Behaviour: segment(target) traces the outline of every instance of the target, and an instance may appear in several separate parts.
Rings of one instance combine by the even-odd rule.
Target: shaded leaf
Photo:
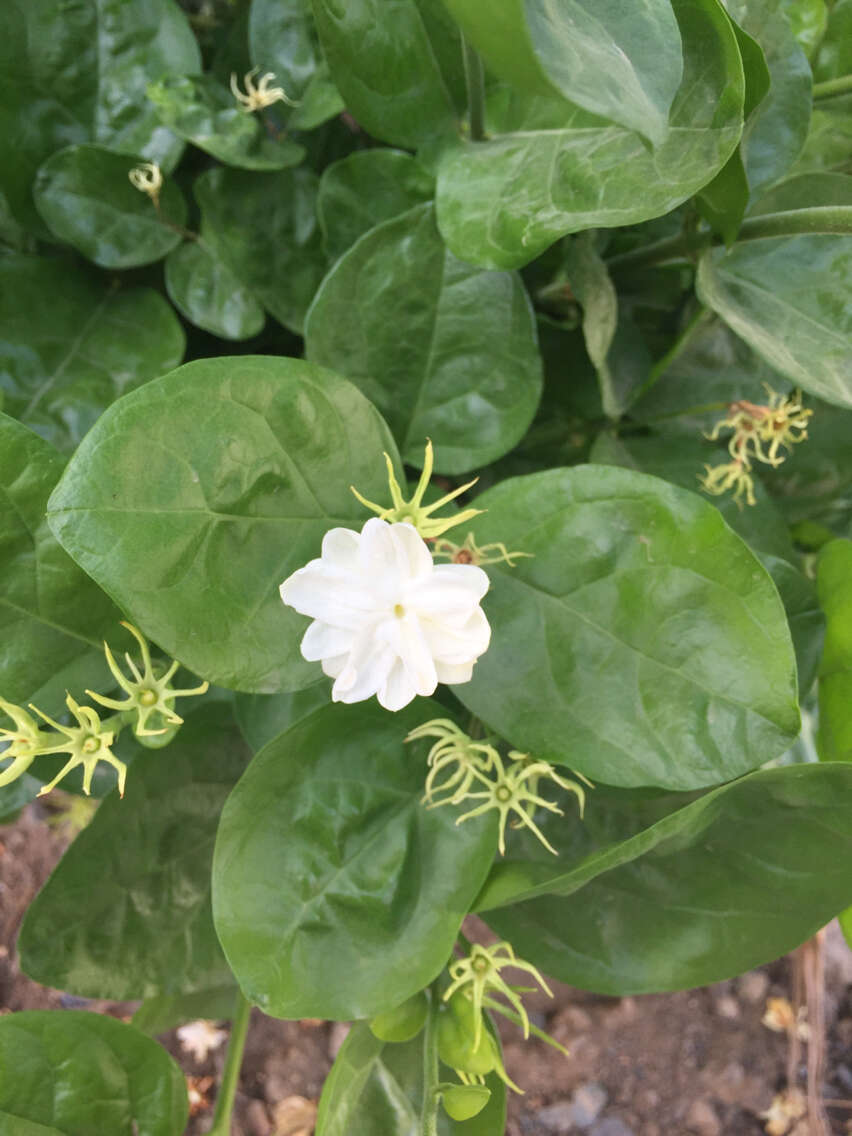
[[[361,529],[365,513],[348,488],[353,483],[372,499],[387,492],[381,452],[396,453],[389,431],[372,405],[346,380],[302,361],[276,357],[242,356],[195,361],[127,396],[102,416],[72,459],[47,508],[52,529],[81,566],[114,596],[144,633],[197,674],[233,689],[268,693],[305,688],[320,678],[320,668],[301,659],[299,641],[308,621],[281,603],[277,588],[288,575],[318,554],[323,534],[336,525]]]
[[[130,184],[128,174],[139,161],[100,146],[78,145],[59,150],[40,167],[34,191],[37,208],[53,234],[72,245],[96,264],[106,268],[123,269],[151,263],[162,258],[182,240],[181,233],[171,226],[183,227],[186,220],[186,205],[181,191],[170,178],[164,179],[157,209],[148,197]]]
[[[334,368],[351,378],[386,416],[405,461],[420,466],[427,437],[436,446],[435,467],[441,473],[462,473],[481,466],[509,451],[522,438],[534,415],[541,393],[541,365],[531,305],[519,277],[511,274],[483,272],[457,260],[445,247],[435,225],[432,207],[424,204],[364,235],[337,263],[322,283],[306,320],[306,354],[313,361]]]
[[[213,246],[202,238],[196,241],[185,242],[170,254],[165,263],[165,282],[170,299],[190,322],[224,339],[237,340],[250,338],[262,330],[266,318],[264,309],[248,288],[244,287],[225,262],[217,255]]]
[[[238,694],[235,698],[235,714],[241,733],[252,750],[256,752],[286,730],[331,701],[329,681],[324,680],[301,691],[291,694],[266,695]]]
[[[825,644],[820,667],[818,748],[822,760],[852,762],[852,540],[830,542],[821,551],[818,563],[818,583],[819,599],[827,621]]]
[[[389,1011],[433,980],[446,963],[462,921],[490,866],[496,846],[496,827],[490,819],[477,819],[458,829],[448,810],[426,810],[422,803],[427,743],[404,745],[408,730],[443,711],[435,702],[420,701],[393,715],[374,705],[326,706],[272,741],[255,757],[225,806],[216,843],[213,883],[216,928],[229,961],[247,998],[270,1015],[287,1018],[316,1017],[347,1020]]]
[[[107,283],[100,275],[67,260],[11,256],[0,259],[0,386],[5,390],[5,411],[21,419],[61,449],[73,448],[109,404],[124,392],[179,364],[184,352],[184,334],[169,304],[152,289],[141,287],[121,289]]]
[[[125,1136],[132,1131],[140,1136],[182,1136],[188,1116],[188,1103],[184,1075],[165,1049],[132,1027],[107,1016],[81,1011],[30,1011],[7,1015],[0,1019],[0,1129],[21,1136]]]

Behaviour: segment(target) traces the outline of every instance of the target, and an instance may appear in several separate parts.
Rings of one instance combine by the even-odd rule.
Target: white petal
[[[432,655],[417,618],[412,613],[400,618],[394,618],[382,624],[381,633],[403,665],[409,678],[417,693],[426,696],[433,693],[437,685],[437,677]]]
[[[475,565],[453,564],[440,564],[435,566],[434,573],[439,580],[451,580],[456,584],[475,593],[479,601],[487,593],[490,583],[488,575],[483,569]]]
[[[344,668],[348,659],[348,653],[323,659],[321,664],[323,672],[329,677],[336,679]]]
[[[325,567],[318,558],[292,574],[280,587],[280,594],[283,602],[300,613],[333,626],[358,630],[376,610],[376,596],[356,576]]]
[[[407,581],[417,577],[430,575],[433,570],[433,562],[428,547],[412,526],[403,524],[389,524],[378,518],[372,518],[365,525],[362,531],[359,553],[360,574],[378,593],[386,596],[397,591]]]
[[[434,566],[432,556],[427,545],[415,528],[411,525],[399,523],[391,526],[392,535],[397,547],[400,566],[404,568],[405,573],[411,577],[430,576],[434,570]]]
[[[301,643],[301,652],[306,661],[319,661],[326,658],[348,654],[352,647],[356,634],[353,630],[333,627],[316,619],[307,629]]]
[[[375,694],[383,683],[394,661],[394,653],[376,632],[375,624],[371,624],[359,633],[349,654],[346,664],[337,677],[332,692],[333,701],[354,702],[368,698]]]
[[[342,528],[335,528],[328,531],[323,538],[322,545],[322,560],[328,566],[353,572],[357,572],[358,562],[358,552],[360,544],[360,534],[353,530]]]
[[[464,624],[460,628],[437,620],[421,620],[422,630],[432,656],[436,661],[453,664],[472,662],[487,650],[490,642],[490,626],[482,609],[477,607]]]
[[[411,606],[421,617],[429,618],[458,627],[464,625],[479,605],[480,596],[476,587],[472,587],[462,579],[439,575],[437,569],[431,578],[420,583],[412,583],[406,591],[403,601],[407,606]]]
[[[403,663],[398,658],[392,666],[383,686],[378,690],[378,700],[381,706],[390,711],[398,711],[410,703],[416,697],[417,692]]]
[[[436,661],[436,670],[439,682],[446,684],[455,684],[466,683],[472,678],[472,674],[474,663],[472,662],[458,664],[439,662]]]

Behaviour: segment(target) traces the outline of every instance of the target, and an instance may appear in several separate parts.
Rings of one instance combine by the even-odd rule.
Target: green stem
[[[484,112],[485,91],[484,86],[484,74],[482,62],[478,54],[463,35],[462,40],[464,69],[467,91],[470,137],[472,141],[481,141],[485,139]]]
[[[756,216],[744,221],[737,236],[737,243],[764,238],[803,235],[837,234],[852,235],[852,206],[816,206]],[[674,261],[683,261],[711,246],[721,244],[721,239],[704,230],[698,233],[677,235],[608,259],[606,263],[609,270],[644,268]]]
[[[239,991],[233,1017],[230,1037],[212,1125],[208,1131],[207,1136],[230,1136],[232,1111],[239,1079],[245,1043],[250,1017],[251,1005]]]
[[[674,361],[686,348],[694,335],[710,318],[710,313],[704,308],[700,307],[668,352],[655,363],[647,377],[634,392],[630,400],[631,405],[638,401],[651,389]]]
[[[423,1051],[423,1095],[419,1136],[438,1136],[438,1114],[440,1095],[437,1087],[439,1083],[439,1070],[437,1040],[437,1019],[439,1000],[437,988],[434,984],[429,993],[429,1010],[425,1025]]]
[[[842,76],[814,84],[812,91],[814,100],[845,94],[852,92],[852,73]]]

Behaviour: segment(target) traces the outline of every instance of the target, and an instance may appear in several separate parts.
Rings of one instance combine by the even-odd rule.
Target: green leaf
[[[812,76],[807,57],[795,37],[780,0],[725,0],[729,14],[762,48],[771,80],[770,90],[747,123],[742,142],[744,164],[752,191],[779,179],[790,169],[804,143],[810,118]]]
[[[357,1023],[349,1033],[324,1084],[317,1119],[316,1136],[390,1136],[420,1136],[423,1089],[423,1036],[405,1044],[386,1044],[374,1037],[365,1023]],[[492,1095],[485,1109],[474,1119],[464,1122],[454,1122],[439,1109],[437,1136],[494,1136],[505,1131],[506,1117],[506,1086],[492,1073],[486,1080]]]
[[[5,195],[13,216],[39,234],[44,230],[31,198],[31,186],[36,170],[53,152],[69,144],[96,142],[132,156],[139,155],[171,171],[179,158],[184,144],[162,125],[144,93],[149,80],[201,70],[199,48],[184,14],[173,0],[152,0],[143,4],[128,4],[121,0],[75,0],[72,8],[59,8],[54,0],[5,4],[3,36],[0,46],[0,196]]]
[[[194,193],[202,212],[202,236],[213,252],[276,319],[294,332],[301,334],[304,316],[326,269],[316,217],[317,176],[308,169],[300,169],[263,174],[217,168],[208,171],[195,181]]]
[[[256,756],[225,805],[217,839],[213,875],[214,915],[219,938],[244,994],[267,1014],[287,1018],[317,1017],[344,1020],[370,1016],[395,1007],[432,981],[446,963],[462,921],[490,866],[496,846],[496,827],[491,819],[472,821],[458,829],[447,810],[426,810],[421,801],[426,770],[425,743],[405,746],[407,731],[443,711],[436,703],[423,701],[392,715],[375,705],[329,706],[316,712],[271,742]]]
[[[307,130],[317,126],[343,109],[343,101],[329,77],[327,66],[319,48],[309,0],[254,0],[249,11],[249,43],[252,60],[262,74],[270,71],[274,74],[276,85],[281,85],[289,97],[300,104],[294,109],[287,108],[282,104],[276,107],[277,113],[286,114],[290,128]]]
[[[429,36],[436,33],[450,40],[455,49],[457,70],[462,66],[459,36],[429,15],[430,0],[363,0],[359,4],[342,3],[338,0],[313,0],[313,9],[320,38],[334,80],[351,114],[373,136],[394,145],[413,148],[432,138],[453,131],[457,123],[452,93],[453,78],[442,70],[441,64],[448,58],[447,44],[435,43]]]
[[[235,981],[226,985],[187,994],[169,995],[156,995],[144,1000],[133,1016],[132,1024],[144,1033],[153,1036],[170,1030],[184,1023],[199,1020],[222,1021],[231,1019],[238,992]]]
[[[847,943],[852,950],[852,906],[844,910],[838,917],[840,925]]]
[[[728,978],[786,953],[811,936],[852,899],[852,883],[848,868],[852,845],[848,819],[852,798],[852,767],[842,764],[809,764],[761,771],[710,793],[644,828],[636,822],[644,807],[631,793],[613,802],[590,795],[585,833],[561,835],[565,820],[545,821],[547,836],[563,849],[574,836],[570,852],[546,863],[523,859],[502,865],[501,893],[486,890],[481,905],[536,893],[542,896],[489,912],[486,918],[498,934],[511,940],[516,952],[553,977],[581,988],[609,994],[632,994],[689,988]]]
[[[388,492],[381,451],[397,452],[383,420],[356,388],[334,374],[296,359],[243,356],[195,361],[123,398],[101,417],[73,457],[48,506],[51,528],[79,564],[111,594],[146,635],[194,672],[228,688],[263,693],[301,689],[320,679],[320,666],[303,662],[298,646],[307,621],[282,603],[277,588],[288,575],[319,553],[322,535],[336,525],[361,529],[364,511],[348,488],[353,483],[370,499]]]
[[[0,1019],[0,1131],[20,1136],[125,1136],[132,1131],[139,1136],[182,1136],[189,1113],[186,1086],[182,1071],[162,1047],[132,1027],[112,1018],[83,1011],[30,1011],[7,1015]]]
[[[798,731],[795,661],[784,612],[773,583],[752,553],[724,523],[717,510],[696,495],[640,473],[603,466],[583,466],[504,481],[476,500],[487,513],[471,522],[478,545],[499,541],[532,555],[513,568],[495,566],[484,608],[493,628],[491,647],[476,665],[472,681],[455,689],[468,709],[522,751],[577,768],[593,780],[622,786],[657,785],[675,789],[693,789],[726,781],[780,755]]]
[[[814,78],[819,82],[841,77],[852,73],[852,0],[833,0],[826,28],[814,64]]]
[[[233,94],[209,75],[195,76],[188,75],[165,78],[148,85],[147,96],[155,108],[162,122],[178,135],[228,165],[250,170],[277,170],[296,165],[305,157],[304,147],[286,139],[270,138],[255,114],[248,113],[237,104]]]
[[[827,621],[825,644],[819,672],[819,713],[818,748],[822,760],[852,762],[852,540],[839,540],[825,545],[820,553],[818,564],[818,585],[819,599]]]
[[[166,750],[149,752],[130,770],[124,800],[112,793],[101,803],[90,824],[77,837],[27,911],[19,941],[22,969],[37,981],[81,996],[124,1000],[204,991],[218,985],[226,985],[231,977],[213,928],[210,899],[213,846],[221,808],[245,766],[247,753],[234,727],[229,707],[213,703],[198,707]]]
[[[33,195],[39,212],[53,234],[72,245],[92,261],[105,268],[124,269],[152,263],[162,258],[182,240],[181,234],[173,226],[182,227],[186,220],[186,203],[180,190],[171,178],[164,179],[157,209],[148,196],[133,187],[127,174],[141,161],[101,146],[77,145],[58,151],[39,168]]]
[[[254,753],[293,725],[331,701],[330,684],[326,679],[296,693],[274,695],[252,694],[238,694],[235,698],[235,715],[240,731]]]
[[[531,305],[519,277],[505,273],[487,273],[459,261],[447,250],[435,226],[432,206],[422,205],[366,234],[339,260],[322,284],[305,322],[306,354],[313,361],[337,369],[354,381],[385,415],[406,462],[421,466],[426,438],[431,438],[436,446],[435,469],[444,474],[462,473],[483,465],[508,452],[523,436],[534,415],[541,393],[541,363]]]
[[[565,0],[557,5],[544,0],[512,0],[497,10],[476,0],[444,0],[493,73],[524,92],[547,95],[556,92],[582,108],[647,137],[658,146],[667,136],[669,111],[682,78],[683,66],[679,28],[669,0],[644,0],[626,6],[618,0]]]
[[[392,219],[420,204],[430,201],[434,195],[434,179],[414,157],[401,151],[385,149],[372,149],[353,153],[327,167],[321,178],[317,203],[317,211],[327,254],[333,261],[353,245],[358,238],[382,222]]]
[[[749,199],[749,187],[739,148],[712,181],[702,189],[697,199],[698,208],[702,217],[723,240],[728,248],[735,242]]]
[[[839,535],[852,536],[852,454],[848,441],[852,434],[852,412],[808,400],[815,413],[809,422],[808,439],[782,467],[775,471],[771,484],[776,496],[776,504],[790,524],[809,522],[827,526]]]
[[[631,224],[669,212],[712,179],[730,157],[741,135],[745,84],[740,54],[731,24],[715,0],[673,0],[684,47],[684,77],[671,111],[669,137],[653,152],[637,133],[604,121],[562,100],[514,95],[506,90],[496,90],[488,103],[490,141],[448,148],[438,167],[437,207],[439,228],[454,254],[467,262],[491,268],[513,268],[525,264],[563,235],[592,227],[610,227]]]
[[[829,18],[826,0],[781,0],[781,9],[789,20],[795,38],[810,60],[823,38]]]
[[[237,340],[250,338],[262,331],[266,318],[265,311],[249,289],[245,287],[207,241],[202,238],[182,244],[168,256],[165,266],[165,282],[169,296],[174,304],[191,323],[224,339]]]
[[[804,235],[758,240],[737,245],[728,252],[708,249],[699,262],[697,285],[699,299],[718,313],[726,323],[771,365],[803,389],[831,403],[852,408],[852,237],[833,235]],[[837,204],[839,194],[847,204],[852,202],[852,178],[826,174],[799,176],[772,192],[769,199],[774,211],[799,207]],[[754,213],[765,211],[759,203]]]
[[[62,472],[64,461],[50,445],[19,423],[0,414],[0,568],[4,585],[0,598],[0,637],[5,645],[0,657],[0,698],[22,705],[36,699],[40,708],[52,714],[64,706],[64,686],[73,672],[84,684],[98,685],[107,673],[101,650],[101,638],[118,630],[121,614],[91,579],[82,572],[52,536],[45,518],[46,502]],[[0,810],[4,815],[14,807],[15,784],[0,789]]]
[[[5,392],[5,410],[32,426],[62,450],[74,447],[108,405],[122,393],[177,365],[183,356],[184,334],[169,304],[152,289],[142,287],[118,288],[91,270],[65,260],[10,256],[0,259],[0,384]]]

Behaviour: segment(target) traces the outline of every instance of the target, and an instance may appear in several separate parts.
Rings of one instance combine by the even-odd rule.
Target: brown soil
[[[603,998],[556,984],[554,1000],[532,995],[527,1000],[534,1021],[571,1049],[568,1059],[538,1041],[524,1042],[511,1026],[503,1031],[506,1067],[526,1094],[511,1097],[508,1136],[551,1136],[584,1132],[591,1136],[754,1136],[766,1131],[761,1115],[787,1083],[788,1037],[761,1024],[768,997],[791,997],[791,960],[784,959],[730,982],[683,993],[632,998]],[[234,1136],[310,1136],[312,1108],[346,1028],[343,1024],[274,1021],[255,1011],[249,1034],[235,1116]],[[32,982],[18,968],[13,946],[24,911],[67,844],[67,836],[45,824],[44,810],[31,805],[15,824],[0,828],[0,1010],[83,1008],[127,1018],[136,1006],[78,999]],[[852,958],[835,925],[826,935],[825,1011],[828,1030],[823,1097],[840,1103],[828,1107],[829,1133],[852,1134]],[[182,1064],[197,1100],[197,1113],[186,1133],[196,1136],[209,1125],[225,1045],[213,1050],[203,1063],[192,1059],[172,1032],[160,1038]],[[797,1136],[811,1136],[806,1122],[789,1130]],[[807,1046],[803,1050],[798,1074],[803,1078]]]

